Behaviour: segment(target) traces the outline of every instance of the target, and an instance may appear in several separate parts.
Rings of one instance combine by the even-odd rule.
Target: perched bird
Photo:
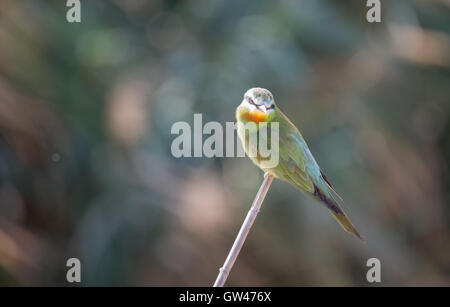
[[[244,146],[245,151],[252,161],[264,171],[271,174],[276,178],[286,181],[315,199],[327,207],[332,215],[343,228],[345,230],[362,240],[362,238],[339,205],[338,202],[343,202],[341,197],[335,191],[325,175],[320,168],[310,151],[304,139],[299,131],[294,125],[280,110],[275,104],[273,96],[267,89],[261,88],[251,88],[245,94],[243,100],[236,110],[237,128],[238,135]],[[270,123],[278,122],[279,156],[278,164],[274,167],[266,168],[262,162],[262,158],[258,151],[259,149],[250,141],[253,133],[259,142],[267,141],[270,147],[271,138],[271,134],[265,134],[266,140],[261,140],[264,136],[260,133],[258,124],[263,122],[268,124],[270,130]],[[245,125],[250,122],[256,123],[258,125]],[[257,153],[252,155],[248,154],[252,150]]]

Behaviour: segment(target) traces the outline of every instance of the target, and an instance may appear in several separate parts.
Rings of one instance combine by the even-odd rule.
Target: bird
[[[236,110],[237,133],[244,147],[246,153],[253,162],[267,174],[289,183],[326,207],[343,229],[349,233],[364,241],[341,207],[343,200],[334,189],[314,158],[304,138],[298,129],[278,107],[275,103],[272,93],[267,89],[257,87],[249,89],[245,94],[242,101]],[[264,137],[268,144],[274,141],[272,134],[267,133],[263,135],[260,131],[261,123],[267,126],[271,123],[278,123],[278,164],[269,166],[263,163],[264,159],[260,153],[257,145],[251,143],[252,137],[256,137],[260,143]],[[251,152],[256,153],[251,156]]]

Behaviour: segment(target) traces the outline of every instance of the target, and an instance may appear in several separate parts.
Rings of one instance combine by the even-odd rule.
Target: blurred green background
[[[270,89],[277,103],[302,132],[319,164],[346,202],[346,210],[367,243],[361,243],[340,229],[325,209],[284,182],[275,181],[228,280],[229,286],[366,286],[367,258],[380,258],[382,285],[450,285],[450,173],[450,1],[382,1],[382,23],[366,22],[366,1],[334,1],[316,0],[294,1],[161,1],[151,0],[81,1],[81,23],[67,23],[65,1],[2,0],[0,15],[0,285],[71,285],[66,282],[67,258],[80,258],[82,285],[209,286],[213,283],[262,180],[262,173],[246,158],[174,158],[170,152],[172,124],[178,121],[193,122],[193,113],[203,113],[203,121],[234,121],[234,112],[247,88],[258,86]]]

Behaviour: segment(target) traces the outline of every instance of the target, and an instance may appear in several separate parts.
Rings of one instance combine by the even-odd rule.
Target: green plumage
[[[311,153],[304,139],[299,131],[280,110],[274,103],[272,95],[265,89],[256,88],[250,90],[246,93],[246,97],[242,103],[237,109],[236,116],[238,124],[238,134],[248,155],[253,143],[249,141],[252,134],[256,134],[257,142],[265,141],[260,133],[258,128],[254,129],[246,129],[245,124],[255,120],[255,111],[258,115],[258,121],[261,116],[260,106],[270,106],[261,108],[265,113],[264,122],[270,127],[270,123],[275,122],[279,122],[279,162],[277,166],[272,168],[264,168],[261,163],[261,156],[251,157],[251,160],[264,171],[272,174],[276,177],[291,184],[307,194],[317,200],[328,208],[333,216],[345,230],[361,239],[361,237],[339,205],[338,202],[342,200],[334,190],[326,177],[321,170]],[[267,141],[269,145],[272,141],[269,133]],[[258,148],[253,148],[256,152]]]

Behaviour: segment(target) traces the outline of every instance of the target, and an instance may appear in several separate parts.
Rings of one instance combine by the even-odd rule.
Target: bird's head
[[[251,88],[245,93],[242,101],[237,110],[237,116],[238,120],[242,120],[248,122],[253,122],[257,123],[270,121],[274,114],[275,110],[275,103],[272,94],[267,89],[261,88]]]

